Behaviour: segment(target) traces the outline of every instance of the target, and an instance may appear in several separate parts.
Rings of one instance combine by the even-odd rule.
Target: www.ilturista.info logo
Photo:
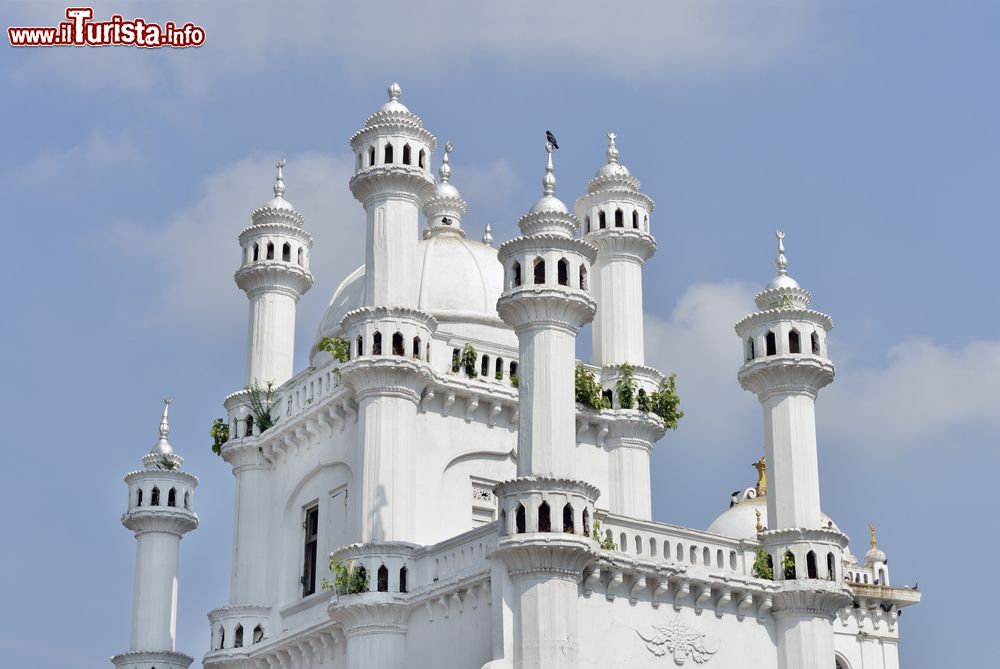
[[[180,27],[170,20],[162,25],[139,18],[128,20],[117,14],[107,21],[92,21],[94,13],[91,7],[72,7],[65,10],[66,20],[53,27],[8,27],[9,44],[16,47],[87,46],[134,46],[148,48],[170,47],[175,48],[198,47],[204,44],[206,36],[204,28],[189,22]]]

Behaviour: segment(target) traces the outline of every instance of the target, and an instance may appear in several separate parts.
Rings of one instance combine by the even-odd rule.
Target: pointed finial
[[[767,483],[766,472],[766,464],[765,457],[762,456],[757,462],[753,463],[754,468],[758,471],[758,480],[755,489],[757,496],[762,496],[766,494],[766,487]]]
[[[283,175],[282,170],[286,163],[287,162],[283,159],[276,162],[275,166],[277,170],[275,183],[273,189],[275,197],[283,197],[285,190],[285,186],[283,180]]]
[[[450,141],[445,144],[444,150],[444,154],[442,158],[442,163],[439,169],[439,176],[442,183],[447,183],[451,173],[451,170],[449,162],[449,155],[453,149],[453,145]]]
[[[872,548],[876,548],[876,530],[875,526],[870,524],[869,526],[871,535],[870,543]]]
[[[546,146],[547,158],[546,173],[543,179],[543,187],[544,195],[553,197],[556,180],[554,175],[553,156],[554,145],[550,142],[546,142]]]
[[[489,223],[487,223],[484,234],[481,242],[487,245],[491,245],[493,240],[492,232],[491,227]]]
[[[756,516],[756,524],[755,528],[757,533],[762,532],[763,528],[761,520],[761,513],[759,509],[755,510]]]
[[[783,240],[785,236],[782,231],[779,230],[775,233],[778,240],[778,254],[775,262],[779,275],[783,275],[787,274],[787,270],[788,264],[787,259],[784,254],[784,249]]]
[[[612,132],[607,133],[609,142],[606,156],[609,163],[617,164],[619,153],[615,143],[616,133]]]
[[[159,427],[159,439],[149,453],[164,455],[172,453],[172,448],[168,441],[169,428],[168,415],[169,407],[172,402],[172,398],[164,397],[164,406]]]
[[[398,83],[394,82],[390,84],[387,90],[390,102],[398,102],[401,95],[401,88]]]

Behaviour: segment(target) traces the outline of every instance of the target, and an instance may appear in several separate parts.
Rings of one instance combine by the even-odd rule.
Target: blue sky
[[[5,416],[0,502],[7,511],[1,567],[0,655],[8,666],[99,666],[128,646],[134,539],[118,522],[126,500],[122,477],[155,442],[161,396],[174,396],[171,441],[202,481],[195,501],[202,527],[183,540],[178,648],[199,658],[208,646],[207,610],[227,602],[234,488],[229,468],[209,452],[208,427],[244,374],[246,301],[231,280],[240,258],[235,237],[270,192],[274,160],[285,157],[287,192],[318,241],[312,261],[317,286],[299,303],[298,359],[300,369],[326,302],[340,279],[362,261],[363,213],[346,188],[352,163],[346,140],[384,99],[388,82],[400,81],[404,101],[440,139],[454,142],[453,179],[471,205],[464,226],[476,235],[488,221],[498,242],[515,235],[515,221],[539,195],[543,131],[550,127],[559,138],[557,195],[572,203],[603,159],[606,131],[616,130],[622,159],[658,204],[651,221],[660,247],[646,267],[647,361],[676,372],[686,417],[653,454],[655,518],[703,528],[727,506],[729,491],[752,483],[763,440],[759,404],[735,381],[741,350],[731,324],[753,308],[751,297],[773,274],[774,228],[784,228],[791,272],[835,322],[829,345],[839,374],[817,403],[823,508],[851,537],[856,556],[865,552],[868,522],[875,523],[896,584],[919,582],[925,599],[901,618],[903,667],[992,666],[1000,662],[991,638],[997,589],[990,558],[1000,550],[993,509],[1000,458],[1000,315],[996,266],[1000,216],[999,4],[984,2],[569,2],[453,3],[430,0],[419,3],[368,3],[356,10],[310,5],[176,3],[99,5],[95,11],[205,25],[208,42],[197,50],[0,48],[6,295],[1,340]],[[65,5],[6,1],[0,7],[3,25],[55,25]]]

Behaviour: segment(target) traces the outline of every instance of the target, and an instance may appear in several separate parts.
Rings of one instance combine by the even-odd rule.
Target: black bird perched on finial
[[[548,143],[552,144],[554,149],[559,149],[559,146],[553,133],[548,129],[546,132],[546,138]]]

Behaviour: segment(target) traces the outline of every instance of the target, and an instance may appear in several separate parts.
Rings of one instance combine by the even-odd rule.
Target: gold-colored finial
[[[767,481],[766,472],[766,464],[765,457],[761,457],[757,462],[753,463],[754,468],[758,471],[758,479],[755,490],[758,497],[766,494]]]
[[[761,521],[761,514],[760,510],[755,510],[756,516],[756,532],[758,533],[762,532],[763,528]]]
[[[876,548],[876,529],[874,525],[869,525],[871,536],[870,544],[872,548]]]

